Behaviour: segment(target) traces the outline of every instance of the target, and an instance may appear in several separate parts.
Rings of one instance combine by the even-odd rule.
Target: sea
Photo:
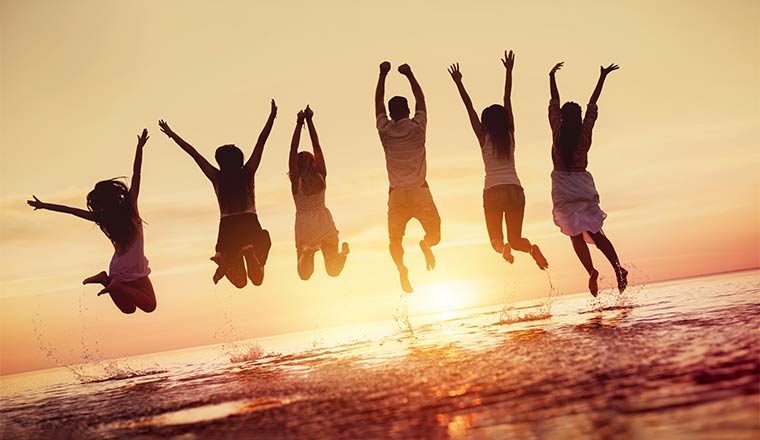
[[[57,368],[0,377],[0,439],[8,439],[408,439],[760,439],[760,271],[756,270],[632,286],[623,295],[607,288],[597,299],[587,293],[561,296],[420,316],[409,316],[403,295],[393,319],[228,343]]]

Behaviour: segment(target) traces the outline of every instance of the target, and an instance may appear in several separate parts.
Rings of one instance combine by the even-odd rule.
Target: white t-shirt
[[[513,131],[509,132],[509,148],[512,155],[512,160],[509,156],[499,157],[495,153],[493,144],[488,134],[486,134],[484,144],[481,148],[481,152],[485,167],[485,176],[484,189],[503,184],[511,184],[521,186],[515,167],[514,154],[515,144]]]
[[[377,127],[381,142],[383,146],[386,160],[386,165],[390,187],[401,189],[415,189],[423,186],[426,178],[426,151],[425,147],[427,118],[425,111],[416,111],[414,117],[395,121],[382,114],[377,116]]]

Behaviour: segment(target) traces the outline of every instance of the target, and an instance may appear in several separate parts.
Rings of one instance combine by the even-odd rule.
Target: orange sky
[[[411,64],[426,94],[428,106],[428,180],[442,216],[443,242],[437,249],[438,269],[428,274],[415,244],[421,235],[420,225],[409,223],[407,261],[416,291],[409,307],[412,314],[452,308],[546,295],[546,278],[524,254],[510,268],[489,248],[482,215],[482,163],[462,105],[445,67],[458,60],[477,110],[501,99],[504,72],[499,59],[506,47],[516,51],[513,96],[516,123],[517,167],[527,198],[524,234],[543,247],[555,286],[562,292],[582,291],[587,281],[568,241],[551,222],[547,70],[557,61],[566,61],[558,79],[562,99],[586,103],[603,62],[621,64],[605,84],[589,162],[608,218],[605,227],[624,263],[634,266],[633,282],[759,266],[758,131],[760,127],[759,37],[760,5],[755,1],[613,2],[462,2],[291,2],[285,3],[170,1],[32,1],[0,1],[1,56],[0,85],[0,244],[0,375],[55,365],[39,348],[39,340],[65,362],[80,361],[82,344],[110,357],[391,317],[399,295],[397,276],[388,253],[385,222],[387,183],[382,152],[374,126],[372,99],[380,60]],[[213,285],[210,280],[218,216],[212,189],[190,158],[157,130],[156,121],[162,118],[210,159],[216,146],[234,142],[248,153],[266,118],[272,96],[280,110],[256,180],[257,206],[262,224],[271,231],[274,243],[264,286],[238,291],[228,284]],[[141,209],[159,308],[152,314],[124,315],[80,279],[106,268],[112,251],[108,240],[91,224],[59,214],[33,211],[24,202],[33,192],[44,201],[84,206],[84,197],[97,180],[130,174],[136,134],[145,126],[152,134],[145,151]],[[294,209],[286,175],[288,146],[297,110],[311,103],[329,167],[327,200],[342,236],[353,248],[343,275],[328,279],[320,264],[309,282],[297,279],[293,232]],[[405,79],[394,73],[388,79],[387,96],[410,93]],[[598,266],[609,279],[612,273],[600,253],[591,250]]]

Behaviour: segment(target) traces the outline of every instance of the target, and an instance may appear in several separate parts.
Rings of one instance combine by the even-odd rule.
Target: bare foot
[[[409,280],[408,275],[408,270],[405,266],[398,267],[401,286],[403,291],[407,293],[412,293],[413,289]]]
[[[425,240],[420,240],[419,245],[424,255],[426,263],[426,269],[429,271],[435,268],[436,260],[431,248]]]
[[[216,270],[212,278],[214,283],[215,284],[219,284],[218,283],[225,275],[225,271],[220,265]]]
[[[342,245],[341,254],[346,255],[350,254],[350,250],[348,242],[343,242]]]
[[[111,289],[121,284],[120,282],[114,279],[111,279],[109,283],[100,291],[98,292],[97,296],[100,296],[105,294],[110,293]]]
[[[105,286],[111,281],[105,271],[101,271],[100,273],[84,279],[82,282],[83,285],[90,284],[101,284]]]
[[[509,244],[508,243],[504,243],[502,252],[502,256],[508,263],[513,264],[514,262],[514,257],[511,252],[511,248]]]
[[[595,297],[598,295],[598,285],[597,281],[599,273],[597,270],[593,270],[591,274],[590,273],[589,284],[589,290],[591,294]]]
[[[210,257],[210,260],[221,266],[223,262],[223,258],[221,254],[222,253],[217,252],[214,256]]]
[[[628,283],[627,279],[628,271],[620,266],[615,270],[616,274],[618,285],[619,292],[622,293],[626,288]]]
[[[544,270],[548,268],[548,263],[547,261],[541,252],[538,246],[534,244],[531,247],[530,254],[534,259],[536,263],[541,270]]]

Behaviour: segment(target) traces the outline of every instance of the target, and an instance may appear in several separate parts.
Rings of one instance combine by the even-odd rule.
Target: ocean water
[[[510,304],[421,317],[407,316],[402,301],[393,321],[285,335],[2,377],[0,381],[0,439],[91,438],[170,438],[174,439],[303,438],[472,438],[517,439],[590,438],[654,439],[667,438],[760,439],[760,271],[752,271],[633,287],[622,296],[607,290],[596,301],[589,294],[555,297],[547,301]]]

